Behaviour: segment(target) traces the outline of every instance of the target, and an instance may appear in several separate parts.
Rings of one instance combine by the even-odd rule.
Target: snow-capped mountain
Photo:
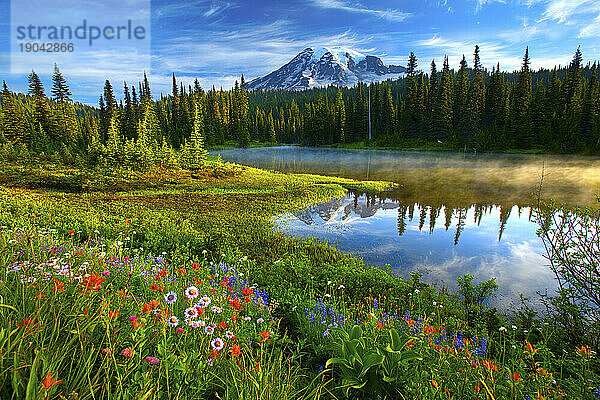
[[[247,90],[264,89],[262,90],[275,89],[300,90],[312,87],[317,87],[330,85],[341,86],[352,86],[359,82],[369,83],[402,76],[407,71],[405,67],[392,65],[386,66],[381,59],[375,56],[365,55],[347,48],[331,48],[322,47],[318,48],[307,48],[294,57],[291,61],[274,71],[263,77],[257,78],[247,83]]]

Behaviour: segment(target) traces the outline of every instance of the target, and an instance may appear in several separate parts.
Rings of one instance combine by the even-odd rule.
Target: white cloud
[[[414,44],[421,47],[438,50],[440,52],[433,56],[439,61],[435,62],[440,70],[442,64],[444,55],[448,55],[450,67],[456,69],[458,66],[464,54],[470,66],[473,62],[473,54],[475,45],[479,45],[480,51],[480,58],[483,65],[490,69],[499,62],[504,70],[509,70],[517,68],[520,64],[520,58],[515,56],[513,51],[509,49],[507,45],[495,42],[487,41],[477,41],[469,39],[461,40],[455,40],[444,38],[438,35],[433,35],[430,39],[416,40]],[[426,59],[426,66],[421,65],[423,69],[428,69],[430,58]],[[432,50],[425,50],[430,52]]]
[[[334,9],[357,13],[369,14],[381,18],[396,22],[401,22],[413,14],[394,9],[380,10],[367,8],[357,3],[351,4],[341,0],[312,0],[312,3],[319,8]]]
[[[504,0],[476,0],[476,7],[475,12],[478,12],[482,7],[484,5],[497,2],[505,4],[507,2]]]
[[[547,2],[546,8],[543,14],[545,20],[546,19],[555,20],[561,23],[569,22],[570,17],[577,15],[600,12],[600,2],[596,0],[551,0]]]
[[[600,37],[600,13],[594,20],[592,23],[582,28],[578,36],[578,38]]]

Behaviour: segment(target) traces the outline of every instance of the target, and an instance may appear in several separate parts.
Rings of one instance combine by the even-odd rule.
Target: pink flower
[[[104,276],[106,276],[110,275],[110,271],[106,270],[102,272],[103,277]]]
[[[183,333],[184,331],[184,329],[182,328],[177,328],[177,333]]]
[[[130,349],[126,348],[125,348],[121,351],[121,355],[128,358],[132,356],[132,353]]]
[[[102,350],[102,354],[109,355],[111,355],[112,354],[109,348],[105,348]]]
[[[155,357],[148,356],[144,358],[149,364],[154,365],[159,364],[159,359]]]
[[[134,321],[137,319],[136,316],[131,316],[130,315],[129,320],[133,322]]]

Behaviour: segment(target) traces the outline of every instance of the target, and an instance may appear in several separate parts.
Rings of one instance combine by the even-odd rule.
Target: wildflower
[[[119,353],[123,356],[127,358],[130,358],[132,355],[131,349],[125,348]]]
[[[475,386],[475,390],[477,394],[478,392],[479,394],[480,388],[479,386]]]
[[[184,329],[182,328],[177,328],[176,332],[179,333],[183,333],[184,331]]]
[[[111,355],[112,354],[109,348],[105,348],[102,350],[102,354],[109,355]]]
[[[434,388],[438,388],[438,385],[436,381],[432,380],[431,379],[431,384]]]
[[[233,333],[230,331],[226,331],[225,334],[225,338],[228,339],[233,339],[235,337]]]
[[[243,318],[245,322],[246,321],[250,321],[252,318],[249,316],[247,316]]]
[[[235,299],[231,301],[230,302],[231,307],[232,307],[237,310],[241,310],[242,308],[242,306],[239,300],[237,299]]]
[[[532,356],[536,354],[538,350],[539,349],[534,349],[532,345],[527,340],[526,343],[526,348],[524,352],[524,353],[528,353],[532,355]]]
[[[262,324],[264,321],[264,319],[262,318],[258,318],[256,322],[259,324]]]
[[[171,304],[175,302],[177,300],[177,296],[175,292],[170,292],[165,295],[165,301],[167,304]]]
[[[265,330],[259,335],[263,340],[264,341],[268,340],[270,341],[269,337],[271,333],[271,332]]]
[[[56,381],[52,378],[50,373],[48,373],[45,379],[42,383],[42,384],[46,391],[47,390],[48,390],[54,386],[62,382],[62,380],[60,380]]]
[[[506,327],[502,326],[499,328],[500,333],[501,332],[507,331]]]
[[[346,287],[342,284],[341,283],[338,287],[339,290],[340,288],[340,290],[345,288]]]
[[[234,345],[233,347],[232,345],[231,356],[234,357],[238,357],[240,354],[241,356],[241,346],[239,345]]]
[[[197,313],[196,307],[188,307],[184,312],[186,316],[186,318],[194,318],[198,316],[198,311]]]
[[[88,277],[84,277],[82,282],[81,285],[85,286],[84,290],[83,290],[77,293],[82,293],[85,291],[93,290],[97,290],[101,289],[101,285],[105,280],[106,282],[106,278],[102,278],[94,273],[91,273]]]
[[[214,327],[211,325],[209,325],[205,327],[205,333],[208,335],[212,335],[214,332]]]
[[[251,288],[247,287],[242,290],[243,297],[244,296],[248,296],[252,295],[253,292]]]
[[[482,362],[485,367],[491,370],[496,371],[498,370],[498,366],[494,364],[492,360],[485,360]]]
[[[150,356],[146,356],[148,357],[145,357],[145,361],[147,361],[150,365],[154,365],[159,364],[159,359],[155,357]]]
[[[212,312],[218,314],[222,313],[223,310],[219,307],[217,306],[213,306],[211,309]]]
[[[583,345],[579,348],[576,347],[576,350],[581,354],[585,356],[588,356],[590,354],[591,350],[590,348],[587,348]]]
[[[198,305],[199,306],[202,308],[204,308],[211,304],[211,299],[209,296],[205,295],[199,300]]]
[[[223,340],[220,338],[216,338],[212,341],[211,342],[211,347],[212,347],[214,351],[220,351],[224,346]]]
[[[119,314],[119,313],[118,309],[117,311],[109,311],[109,318],[117,318]]]
[[[19,328],[27,330],[31,329],[38,328],[38,324],[34,323],[35,318],[30,320],[29,318],[24,318],[22,322],[23,323],[16,323],[16,324]],[[42,328],[43,326],[39,327]]]
[[[330,334],[329,329],[327,329],[323,332],[323,336],[328,336]]]
[[[515,330],[517,330],[517,326],[516,325],[512,325],[512,329]]]
[[[177,317],[175,316],[170,316],[167,321],[169,326],[174,327],[176,327],[179,323],[179,321]]]
[[[521,381],[520,374],[512,373],[508,376],[510,376],[510,378],[516,382],[517,382]]]
[[[213,360],[211,359],[207,359],[207,365],[209,366],[213,366]]]
[[[195,299],[199,294],[198,288],[195,286],[189,286],[185,291],[185,295],[187,299]]]
[[[134,321],[138,318],[135,316],[130,316],[129,319],[132,323]]]

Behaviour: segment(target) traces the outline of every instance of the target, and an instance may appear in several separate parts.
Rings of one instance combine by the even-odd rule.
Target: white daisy
[[[185,291],[185,295],[187,299],[195,299],[199,294],[198,288],[195,286],[189,286]]]
[[[167,321],[170,327],[176,327],[179,323],[179,321],[177,317],[175,316],[170,316]]]
[[[211,342],[211,347],[212,347],[214,351],[219,351],[224,347],[224,343],[222,339],[220,338],[216,338],[212,341]]]
[[[167,304],[171,304],[175,302],[177,299],[177,294],[174,292],[170,292],[165,295],[165,301]]]
[[[186,318],[194,318],[198,316],[198,312],[196,308],[194,307],[187,307],[185,311]]]

